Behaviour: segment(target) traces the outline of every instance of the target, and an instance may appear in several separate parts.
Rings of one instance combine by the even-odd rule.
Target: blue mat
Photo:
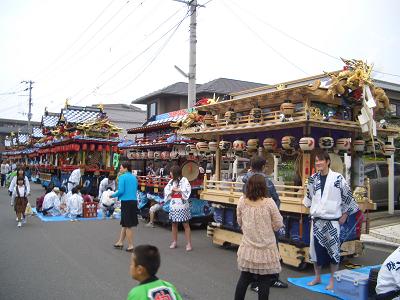
[[[45,216],[41,213],[37,213],[36,208],[32,208],[32,210],[38,218],[44,222],[55,222],[70,221],[70,218],[63,216]],[[78,218],[79,221],[100,220],[104,220],[102,217],[102,213],[101,209],[98,213],[98,216],[95,218]],[[115,219],[120,219],[120,218],[119,214]],[[105,218],[108,220],[111,218]]]
[[[335,297],[339,299],[343,299],[338,296],[332,291],[330,290],[326,290],[325,288],[329,283],[330,273],[326,274],[321,275],[321,279],[322,283],[314,286],[308,286],[307,283],[313,280],[315,276],[310,276],[298,278],[288,278],[288,281],[293,284],[311,291],[320,293],[328,295]],[[368,266],[360,268],[355,269],[351,269],[354,271],[366,274],[369,274],[370,269],[373,268],[380,267],[380,265],[377,265],[373,266]]]

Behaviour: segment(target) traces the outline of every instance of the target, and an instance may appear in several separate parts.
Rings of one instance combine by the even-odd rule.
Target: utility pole
[[[204,7],[206,6],[197,4],[197,0],[192,0],[187,2],[182,0],[175,0],[173,1],[184,3],[189,6],[190,18],[190,38],[189,61],[189,72],[186,77],[188,78],[188,108],[194,107],[196,100],[196,49],[197,39],[196,34],[197,20],[196,22],[197,7]]]
[[[32,134],[31,129],[31,125],[32,111],[31,113],[32,107],[32,85],[34,82],[30,80],[31,81],[23,81],[20,83],[24,83],[29,84],[29,88],[28,86],[24,91],[25,91],[29,90],[29,96],[28,113],[28,135],[30,135]]]

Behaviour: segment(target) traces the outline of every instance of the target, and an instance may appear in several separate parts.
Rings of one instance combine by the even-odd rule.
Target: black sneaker
[[[278,279],[272,283],[271,286],[271,287],[278,288],[288,288],[288,284]]]
[[[255,292],[258,293],[259,289],[258,286],[251,286],[250,289]]]

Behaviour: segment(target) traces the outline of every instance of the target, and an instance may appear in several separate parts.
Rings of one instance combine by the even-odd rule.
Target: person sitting
[[[100,199],[101,201],[102,193],[105,191],[109,189],[110,189],[113,191],[115,191],[116,187],[115,179],[115,175],[111,174],[109,176],[101,180],[100,184],[99,185],[98,199]]]
[[[164,201],[157,202],[154,200],[150,200],[151,202],[151,206],[149,210],[149,222],[144,226],[148,227],[155,228],[154,221],[156,212],[162,210],[163,204],[164,206]]]
[[[376,290],[376,299],[379,300],[400,299],[400,247],[398,247],[393,253],[389,255],[382,265],[378,274]]]
[[[92,202],[93,200],[93,198],[90,194],[88,188],[82,188],[81,191],[81,196],[84,202]]]
[[[56,216],[61,215],[60,208],[59,187],[54,187],[52,191],[49,193],[45,195],[44,200],[42,206],[42,211],[43,215]]]
[[[77,186],[72,189],[71,193],[71,197],[69,197],[67,207],[67,215],[71,220],[72,221],[77,221],[77,217],[81,217],[82,213],[82,208],[83,200],[80,194],[80,186]]]
[[[61,214],[65,214],[67,211],[67,204],[68,196],[66,192],[66,187],[62,186],[61,186],[59,190],[60,190],[59,196],[60,198],[60,210]]]
[[[42,211],[42,207],[44,199],[45,196],[53,190],[54,186],[53,184],[49,184],[45,190],[45,193],[36,199],[36,208],[37,212],[41,212]]]
[[[156,246],[148,245],[139,245],[133,249],[133,252],[131,256],[130,273],[132,278],[140,282],[138,286],[132,288],[127,297],[127,300],[148,299],[169,299],[182,300],[181,296],[178,292],[175,286],[168,282],[160,279],[155,276],[160,266],[160,253]]]
[[[115,209],[116,199],[111,197],[111,195],[115,192],[110,188],[109,187],[106,191],[102,192],[102,196],[100,200],[102,213],[103,213],[103,219],[105,219],[107,217],[113,218],[113,214]]]

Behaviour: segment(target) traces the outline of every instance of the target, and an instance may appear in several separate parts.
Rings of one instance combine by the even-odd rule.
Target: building
[[[187,108],[188,83],[178,82],[132,101],[132,104],[142,104],[147,105],[147,120],[151,120],[154,116],[169,112],[176,111]],[[231,94],[241,91],[265,86],[265,84],[244,81],[224,78],[219,78],[206,83],[197,85],[196,94],[197,99],[206,98],[212,98],[229,99]]]
[[[121,104],[102,104],[104,112],[106,113],[110,120],[112,122],[118,127],[123,129],[119,137],[124,138],[125,134],[128,139],[132,139],[134,135],[129,135],[126,133],[128,129],[141,126],[146,120],[146,111],[138,107],[133,105]],[[98,104],[92,105],[97,107],[100,105]]]
[[[15,137],[18,137],[19,142],[23,142],[26,141],[27,136],[28,132],[28,122],[25,120],[2,119],[0,119],[0,120],[0,151],[3,151],[5,149],[6,137],[11,135],[12,131],[15,135]],[[41,122],[37,122],[31,121],[31,125],[32,129],[35,127],[39,127]]]

